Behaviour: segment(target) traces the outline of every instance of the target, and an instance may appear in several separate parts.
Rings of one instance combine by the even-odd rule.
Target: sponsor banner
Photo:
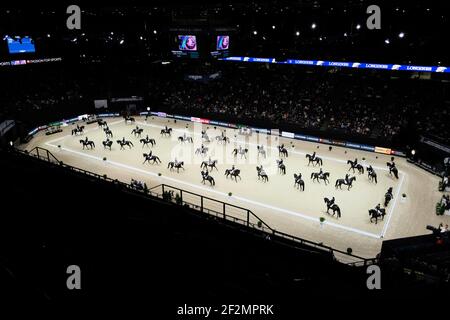
[[[349,147],[357,149],[361,149],[362,146],[358,144],[350,143],[346,143],[346,146]]]
[[[375,147],[374,151],[377,153],[380,153],[390,155],[392,150],[388,148],[379,147]]]
[[[403,156],[401,157],[406,157],[406,154],[404,152],[392,150],[392,155]]]
[[[330,140],[332,144],[339,146],[341,146],[345,147],[347,145],[346,142],[334,140]]]
[[[251,127],[252,130],[259,133],[270,134],[270,130],[269,130],[262,128],[257,128]]]
[[[332,144],[332,141],[328,139],[319,138],[319,142],[328,144]]]
[[[294,134],[294,138],[297,139],[303,140],[307,140],[307,136],[299,134]]]
[[[62,122],[54,122],[49,124],[48,127],[59,126],[63,125],[64,124],[63,120]]]
[[[364,150],[374,152],[374,148],[375,149],[373,146],[361,145],[361,149]]]
[[[209,120],[207,119],[199,118],[195,117],[191,117],[190,121],[191,120],[193,122],[195,122],[205,124],[209,124]]]
[[[65,121],[68,123],[70,123],[78,121],[79,119],[80,118],[76,117],[68,120]]]
[[[282,131],[282,136],[284,137],[291,138],[295,138],[295,134],[294,133]]]
[[[395,64],[368,63],[352,62],[341,62],[331,61],[311,60],[289,59],[283,61],[278,61],[274,58],[239,57],[227,57],[225,58],[220,58],[219,60],[229,61],[246,62],[272,63],[281,64],[308,65],[313,66],[330,67],[347,68],[370,69],[402,71],[425,72],[435,72],[444,73],[450,72],[450,68],[442,66],[419,66]]]
[[[421,142],[433,147],[440,150],[450,154],[450,147],[446,146],[447,145],[442,144],[430,139],[426,138],[422,136],[421,138]]]
[[[155,114],[159,117],[167,117],[167,114],[163,112],[158,112]]]
[[[319,138],[310,136],[306,136],[306,140],[310,141],[319,142]]]
[[[39,128],[36,128],[34,129],[28,133],[28,135],[32,135],[36,134],[39,130]]]
[[[117,117],[121,115],[118,113],[105,113],[103,114],[99,114],[96,116],[101,117]]]
[[[213,125],[221,125],[220,122],[212,120],[210,120],[210,124]]]

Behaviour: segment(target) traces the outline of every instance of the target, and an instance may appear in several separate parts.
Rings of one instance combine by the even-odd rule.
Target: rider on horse
[[[311,157],[311,160],[315,160],[316,154],[316,152],[314,151]]]
[[[87,135],[85,138],[85,142],[87,143],[89,141]]]
[[[335,197],[333,196],[328,205],[331,207],[335,202]]]
[[[345,179],[345,181],[348,185],[349,181],[349,174],[346,174]]]
[[[381,214],[382,212],[381,213],[381,208],[380,203],[378,204],[377,205],[375,208],[376,211]]]

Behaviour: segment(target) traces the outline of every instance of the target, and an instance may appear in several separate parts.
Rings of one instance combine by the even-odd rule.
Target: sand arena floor
[[[437,217],[435,213],[435,206],[442,196],[438,189],[438,178],[408,163],[402,158],[395,159],[399,173],[399,180],[390,176],[386,166],[391,156],[333,146],[330,152],[327,145],[253,133],[249,136],[239,134],[238,130],[190,122],[154,117],[147,120],[143,117],[136,117],[136,124],[125,123],[122,118],[106,118],[114,136],[112,150],[106,149],[101,145],[106,136],[96,123],[87,125],[84,134],[72,137],[71,132],[75,125],[64,127],[63,132],[48,136],[41,131],[31,141],[19,148],[30,150],[36,146],[48,149],[60,160],[68,164],[127,182],[133,178],[144,182],[151,188],[162,183],[171,185],[249,209],[274,229],[342,250],[352,247],[354,254],[369,258],[379,253],[383,239],[388,239],[427,234],[426,225],[437,225],[441,222],[450,224],[450,216]],[[349,168],[346,161],[356,159],[365,166],[372,165],[378,176],[378,184],[368,181],[367,174],[349,173],[357,178],[349,192],[344,185],[341,190],[335,188],[335,180],[344,178]],[[323,159],[323,172],[330,172],[330,185],[311,181],[310,174],[318,171],[320,167],[309,165],[305,155],[315,152]],[[376,224],[370,222],[368,211],[379,203],[383,204],[384,195],[389,187],[393,187],[394,198],[386,208],[387,216]],[[200,163],[210,158],[218,161],[217,170],[209,171],[215,180],[215,186],[202,183]],[[284,161],[287,170],[286,175],[279,174],[275,160],[280,159],[277,147],[282,142],[290,154]],[[138,139],[130,133],[136,125],[144,129],[141,138],[148,136],[156,140],[156,146],[143,148]],[[343,216],[338,218],[327,214],[323,198],[334,196]],[[241,171],[242,180],[234,181],[224,176],[224,170],[234,165]],[[161,159],[161,164],[143,164],[143,154],[150,151]],[[176,159],[185,163],[185,169],[178,172],[167,169],[167,163]],[[302,173],[305,184],[305,192],[294,187],[294,173]],[[257,178],[256,165],[262,165],[270,178],[266,184]],[[92,150],[83,150],[79,140],[87,138],[95,142],[96,148]],[[121,150],[116,140],[124,138],[133,142],[134,148]],[[232,155],[232,149],[240,147],[248,149],[247,158]],[[218,143],[214,138],[223,132],[231,139],[229,144]],[[194,152],[202,143],[210,149],[204,158]],[[166,126],[173,128],[172,137],[162,137],[159,132]],[[267,153],[267,158],[258,155],[256,146],[263,144]],[[208,143],[201,141],[201,130],[206,130],[212,141]],[[184,133],[193,138],[193,143],[177,141]],[[184,200],[194,202],[198,200],[185,195]],[[322,226],[319,221],[320,217],[325,217],[325,222]],[[208,203],[214,211],[216,204]],[[403,192],[408,196],[402,200]],[[236,210],[235,215],[243,215]]]

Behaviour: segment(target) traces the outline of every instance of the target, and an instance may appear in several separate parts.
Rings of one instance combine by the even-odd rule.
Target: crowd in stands
[[[200,115],[206,117],[222,115],[234,120],[258,120],[268,122],[274,127],[280,124],[290,124],[302,129],[333,131],[388,141],[405,132],[415,131],[438,137],[445,142],[450,142],[449,82],[444,81],[411,79],[412,73],[397,73],[376,71],[284,66],[246,65],[223,62],[208,67],[182,68],[174,64],[140,71],[126,69],[104,72],[108,68],[83,70],[74,75],[60,66],[58,71],[48,72],[43,65],[40,71],[28,74],[24,70],[22,75],[14,75],[14,70],[8,71],[11,76],[1,79],[4,93],[1,98],[0,118],[28,118],[40,124],[83,113],[93,112],[93,99],[136,95],[144,97],[147,105],[158,111]],[[210,81],[188,80],[186,75],[199,74],[221,74]]]
[[[187,113],[194,111],[205,115],[217,113],[228,115],[234,119],[239,118],[265,120],[274,124],[290,123],[302,128],[325,130],[331,130],[386,140],[390,140],[403,130],[417,129],[421,133],[433,134],[448,140],[450,136],[448,105],[449,101],[448,90],[448,83],[432,80],[415,80],[404,77],[391,80],[391,73],[369,73],[365,71],[345,71],[333,69],[329,70],[280,67],[272,67],[268,70],[264,67],[238,68],[234,65],[232,69],[227,66],[220,79],[207,82],[183,81],[168,79],[164,82],[151,85],[158,87],[152,100],[161,101],[168,112],[183,111]]]

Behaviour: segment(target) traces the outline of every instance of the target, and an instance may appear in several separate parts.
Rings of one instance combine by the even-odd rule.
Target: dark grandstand
[[[255,225],[226,216],[225,211],[211,213],[187,203],[175,201],[165,193],[160,194],[62,163],[51,151],[44,150],[37,156],[15,148],[33,139],[34,129],[81,115],[114,114],[133,118],[154,111],[180,116],[204,118],[262,128],[275,128],[337,142],[342,141],[397,150],[412,164],[443,179],[438,187],[443,197],[439,205],[443,212],[449,209],[447,186],[450,172],[450,79],[447,72],[436,71],[450,64],[443,38],[449,26],[448,15],[441,4],[394,1],[380,3],[383,27],[379,30],[366,29],[368,1],[304,1],[231,1],[224,4],[213,3],[159,2],[153,6],[134,5],[82,6],[82,28],[68,31],[66,6],[18,7],[13,5],[0,8],[0,29],[4,40],[0,50],[0,123],[2,199],[3,209],[0,215],[0,290],[13,299],[66,302],[93,300],[100,298],[146,300],[158,293],[162,305],[167,305],[167,318],[172,318],[176,306],[194,300],[198,303],[270,303],[276,305],[280,313],[291,311],[298,300],[341,299],[425,298],[449,289],[450,241],[444,226],[423,226],[423,235],[384,241],[379,255],[367,258],[299,237],[291,237],[267,226],[263,220]],[[271,58],[280,63],[292,59],[432,67],[431,71],[402,71],[349,67],[234,61],[228,57]],[[77,263],[83,271],[83,289],[78,292],[66,289],[66,266]],[[179,56],[177,38],[181,34],[197,34],[198,55]],[[366,289],[367,268],[377,264],[383,272],[383,294]],[[5,41],[17,35],[33,39],[35,52],[12,53]],[[222,32],[230,36],[230,50],[216,54],[215,44],[202,45]],[[337,255],[348,255],[358,262],[341,263]],[[101,109],[94,100],[108,102]]]

